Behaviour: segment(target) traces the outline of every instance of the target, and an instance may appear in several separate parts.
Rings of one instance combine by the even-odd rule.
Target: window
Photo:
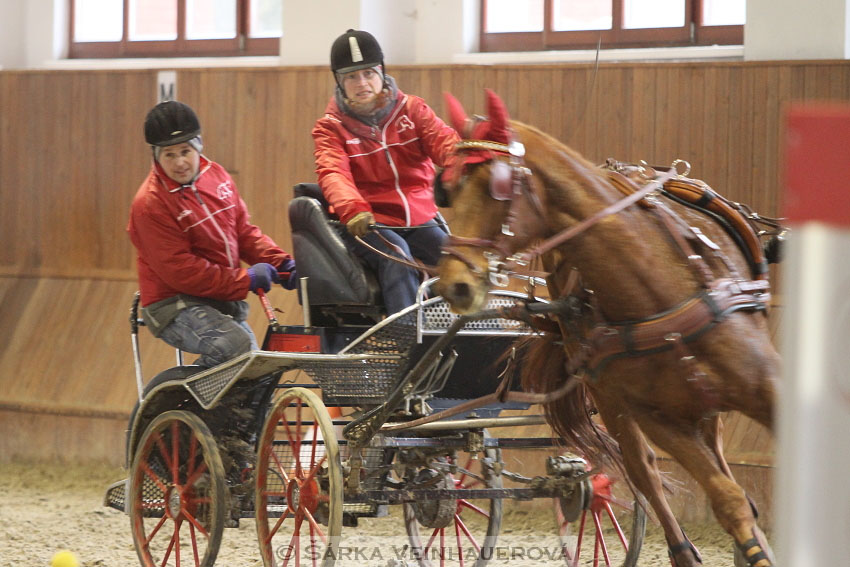
[[[482,10],[480,51],[522,51],[595,48],[599,41],[602,48],[623,47],[649,47],[724,44],[742,44],[746,14],[746,0],[481,0]]]
[[[282,31],[282,0],[70,0],[70,34],[69,57],[76,58],[207,56],[273,55],[279,54],[279,41]]]

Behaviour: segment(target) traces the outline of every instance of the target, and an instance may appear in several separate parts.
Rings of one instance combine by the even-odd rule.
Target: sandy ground
[[[46,567],[57,550],[70,549],[78,556],[82,567],[126,567],[139,565],[126,514],[102,506],[103,493],[109,484],[127,477],[124,470],[103,466],[66,466],[28,465],[18,464],[0,464],[0,567]],[[563,561],[549,559],[550,550],[557,549],[557,537],[553,515],[549,506],[516,506],[506,501],[506,511],[499,539],[500,554],[489,564],[522,567],[541,565],[564,565]],[[395,511],[389,518],[361,520],[359,527],[343,527],[343,548],[348,550],[351,565],[381,567],[405,565],[394,561],[392,551],[407,541],[403,523]],[[216,565],[235,567],[262,567],[256,540],[254,522],[251,518],[241,520],[240,527],[225,530]],[[685,527],[702,553],[706,567],[733,567],[730,539],[715,525]],[[656,527],[650,523],[638,566],[669,566],[664,545]]]

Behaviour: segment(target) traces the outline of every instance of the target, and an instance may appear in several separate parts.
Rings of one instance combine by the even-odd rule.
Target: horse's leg
[[[713,417],[700,422],[703,435],[707,445],[712,451],[721,469],[732,481],[737,483],[725,457],[723,449],[723,423],[720,414],[717,414]],[[746,495],[749,502],[755,518],[758,519],[758,511],[755,503],[749,495]]]
[[[719,414],[712,418],[701,422],[705,440],[717,460],[719,465],[724,472],[732,481],[737,483],[725,458],[722,447],[723,439],[722,435],[723,423]],[[767,553],[769,558],[774,561],[773,554],[766,537],[757,524],[753,528],[753,535],[759,546]],[[752,511],[754,519],[757,521],[759,516],[757,507],[753,499],[745,492],[746,497]]]
[[[743,490],[732,478],[727,465],[725,471],[721,463],[725,464],[725,458],[715,456],[715,451],[720,449],[720,445],[710,446],[695,433],[704,426],[697,423],[676,426],[669,421],[650,414],[644,414],[636,417],[641,428],[654,443],[674,457],[693,477],[705,491],[711,503],[714,514],[720,524],[735,540],[736,544],[753,567],[771,567],[773,563],[763,542],[759,543],[760,530],[758,530],[750,503]]]
[[[594,398],[597,408],[609,434],[616,439],[620,447],[629,480],[644,496],[653,510],[665,534],[665,538],[675,558],[675,567],[697,567],[702,563],[699,554],[685,535],[674,515],[664,495],[664,489],[655,453],[649,445],[628,410],[617,402],[595,393]]]

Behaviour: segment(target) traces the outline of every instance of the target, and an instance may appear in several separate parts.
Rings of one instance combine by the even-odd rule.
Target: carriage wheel
[[[589,477],[591,490],[582,491],[587,499],[580,511],[575,509],[574,503],[569,503],[560,498],[555,500],[555,510],[562,553],[568,567],[594,565],[636,567],[645,534],[646,520],[645,508],[634,496],[628,487],[603,472]]]
[[[305,388],[292,388],[283,393],[269,413],[264,425],[258,449],[255,494],[255,516],[260,549],[265,567],[309,565],[331,565],[336,558],[342,526],[343,478],[336,435],[326,407],[317,395]]]
[[[164,412],[155,418],[145,430],[137,447],[130,475],[129,512],[134,543],[142,565],[146,567],[190,565],[196,567],[212,567],[219,549],[224,522],[226,503],[226,491],[223,467],[216,443],[207,425],[196,415],[190,412],[178,410]]]
[[[421,567],[453,565],[482,567],[492,558],[501,526],[502,516],[502,499],[495,498],[478,500],[456,499],[403,505],[404,519],[411,546],[411,557],[416,558]],[[473,453],[457,460],[459,466],[473,475],[460,471],[454,474],[445,474],[442,487],[449,489],[502,488],[502,477],[495,472],[492,465],[501,462],[501,451],[496,448],[485,448],[481,459],[475,459]],[[467,555],[471,549],[474,555]]]

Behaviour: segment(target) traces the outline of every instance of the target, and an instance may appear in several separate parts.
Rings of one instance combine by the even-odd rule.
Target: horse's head
[[[485,303],[487,291],[492,283],[500,284],[506,276],[500,271],[515,253],[541,234],[540,203],[531,188],[531,174],[524,162],[525,148],[512,128],[505,105],[494,92],[487,90],[487,118],[468,119],[458,100],[446,93],[446,99],[452,124],[463,139],[457,144],[455,159],[443,177],[453,212],[453,233],[444,249],[444,255],[438,267],[440,279],[436,289],[458,313],[468,313],[481,309]]]

